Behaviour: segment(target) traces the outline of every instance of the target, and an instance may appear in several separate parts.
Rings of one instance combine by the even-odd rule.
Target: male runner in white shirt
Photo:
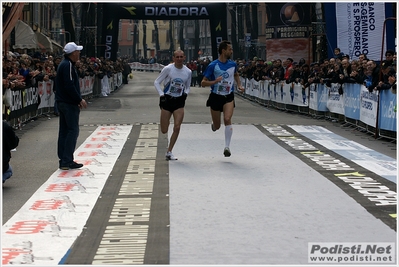
[[[170,138],[168,149],[165,156],[167,160],[178,160],[172,153],[172,150],[177,140],[182,122],[184,117],[184,107],[187,96],[190,90],[191,78],[191,71],[184,63],[186,59],[184,52],[181,50],[175,50],[173,57],[173,63],[170,64],[164,67],[154,83],[156,89],[160,96],[160,100],[159,104],[161,111],[160,121],[162,134],[167,134],[171,117],[173,114],[174,122],[173,132]],[[163,88],[161,87],[161,83],[163,83]]]

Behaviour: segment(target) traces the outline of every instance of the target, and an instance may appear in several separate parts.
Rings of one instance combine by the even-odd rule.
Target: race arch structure
[[[210,24],[212,51],[212,55],[214,59],[218,58],[218,44],[223,40],[227,40],[227,12],[225,3],[197,3],[193,4],[187,3],[142,3],[127,2],[123,3],[103,3],[103,9],[102,32],[100,48],[100,55],[113,60],[117,60],[118,43],[119,19],[146,20],[199,20],[208,19]]]

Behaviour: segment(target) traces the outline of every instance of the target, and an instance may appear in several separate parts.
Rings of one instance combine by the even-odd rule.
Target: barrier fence
[[[30,120],[35,117],[53,112],[54,108],[55,97],[53,87],[54,85],[52,80],[45,82],[38,82],[36,86],[25,88],[6,89],[4,97],[7,101],[3,101],[3,118],[10,122],[11,126],[20,128],[23,123]],[[88,99],[101,96],[105,93],[108,94],[117,89],[122,85],[122,73],[115,73],[109,79],[106,75],[101,79],[95,76],[88,76],[79,79],[82,97]],[[8,102],[8,106],[4,104]]]
[[[263,105],[270,106],[284,110],[305,113],[317,118],[327,118],[341,120],[351,125],[361,128],[370,133],[383,137],[396,140],[397,124],[397,101],[396,94],[389,90],[376,91],[370,93],[364,85],[349,83],[342,84],[334,83],[329,87],[323,84],[312,84],[307,88],[303,88],[301,84],[281,82],[274,84],[266,80],[262,81],[240,77],[241,81],[245,88],[245,93],[239,93],[244,97],[250,99]],[[342,95],[339,90],[342,85],[343,91]]]

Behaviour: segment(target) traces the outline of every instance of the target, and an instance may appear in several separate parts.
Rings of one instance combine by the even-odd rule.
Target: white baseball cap
[[[67,54],[69,54],[77,50],[82,50],[83,48],[83,46],[79,46],[77,45],[73,42],[70,42],[66,44],[64,48],[64,52]]]

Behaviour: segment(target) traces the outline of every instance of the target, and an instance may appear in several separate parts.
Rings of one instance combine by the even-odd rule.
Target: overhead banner
[[[356,58],[361,54],[365,54],[372,59],[379,59],[381,52],[381,40],[382,42],[384,16],[380,16],[385,13],[384,8],[384,3],[364,2],[354,2],[350,3],[336,3],[337,17],[336,16],[337,24],[337,40],[338,47],[347,48],[345,52],[352,58]]]
[[[340,48],[343,53],[349,55],[350,59],[357,59],[360,54],[366,54],[368,58],[375,60],[380,60],[383,40],[384,22],[386,18],[392,16],[392,3],[376,2],[338,2],[336,3],[328,3],[324,4],[326,19],[326,29],[329,46],[328,52],[330,57],[333,57],[333,51],[336,47]],[[391,50],[394,45],[394,38],[395,34],[392,23],[387,23],[383,51],[385,52],[388,46]]]
[[[227,9],[225,3],[179,3],[163,4],[127,2],[127,3],[103,3],[104,16],[101,45],[100,46],[101,52],[105,58],[109,58],[114,61],[117,58],[118,46],[119,19],[144,20],[195,20],[208,19],[210,23],[212,54],[213,58],[218,58],[218,53],[217,49],[219,44],[222,40],[227,40]]]

